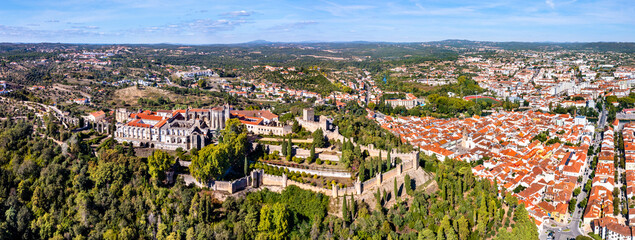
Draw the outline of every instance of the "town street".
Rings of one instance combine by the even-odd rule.
[[[577,204],[570,221],[568,225],[560,224],[551,220],[544,223],[543,229],[540,233],[540,240],[552,239],[557,240],[563,239],[564,240],[574,238],[579,235],[587,235],[581,227],[582,218],[584,213],[584,208],[580,208],[579,204]],[[593,159],[597,152],[592,155],[587,156],[587,162],[580,188],[582,190],[576,199],[578,203],[587,198],[588,194],[584,189],[584,184],[589,180],[589,176],[593,170],[589,168]],[[606,123],[606,119],[608,112],[604,108],[599,117],[598,124],[596,129],[603,129]],[[601,132],[597,132],[594,138],[592,147],[597,150],[602,140]],[[549,230],[553,232],[553,238],[549,238],[548,234]]]

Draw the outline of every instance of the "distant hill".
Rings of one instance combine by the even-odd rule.
[[[589,43],[583,44],[582,48],[585,49],[595,50],[598,51],[603,51],[601,52],[607,51],[620,52],[631,53],[635,52],[635,43],[633,42],[596,42],[594,43]]]
[[[184,46],[191,46],[197,50],[240,47],[245,48],[274,47],[305,48],[311,48],[319,50],[334,50],[345,52],[365,53],[369,56],[376,57],[383,57],[385,50],[390,49],[390,52],[397,52],[407,54],[425,48],[441,48],[450,47],[462,49],[489,48],[512,50],[535,50],[540,51],[563,50],[581,50],[607,52],[608,51],[630,53],[635,52],[635,42],[505,42],[479,41],[455,39],[448,39],[448,40],[424,42],[373,42],[365,41],[331,42],[308,41],[298,42],[272,42],[265,40],[256,40],[244,43],[228,44],[213,44],[195,45],[173,44],[118,44],[127,46],[138,47],[143,46],[153,48],[176,48]],[[0,52],[16,51],[31,49],[51,48],[64,49],[73,48],[78,49],[92,49],[96,47],[107,46],[111,44],[80,44],[58,43],[0,43]],[[399,51],[404,49],[409,51]]]
[[[540,51],[559,50],[585,50],[605,52],[609,51],[616,52],[632,53],[635,52],[635,42],[502,42],[480,41],[450,39],[448,40],[429,42],[427,43],[442,46],[449,46],[459,48],[469,48],[467,49],[487,47],[509,50],[536,50]]]

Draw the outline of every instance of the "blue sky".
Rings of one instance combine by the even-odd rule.
[[[632,0],[543,0],[539,1],[523,0],[479,0],[475,1],[455,0],[401,1],[322,1],[318,0],[276,1],[259,0],[255,1],[156,0],[2,0],[0,10],[0,42],[122,43],[174,43],[193,44],[236,43],[260,40],[288,42],[305,41],[359,41],[416,42],[455,39],[498,41],[544,41],[567,42],[607,41],[635,41],[635,5]]]

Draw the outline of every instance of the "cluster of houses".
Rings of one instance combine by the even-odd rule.
[[[455,65],[463,65],[469,68],[459,70],[463,73],[476,74],[473,78],[481,86],[500,98],[508,99],[521,102],[527,101],[530,108],[537,110],[548,111],[557,106],[568,107],[595,107],[595,98],[612,95],[620,97],[627,96],[631,92],[630,88],[635,85],[635,69],[631,67],[616,67],[612,65],[594,65],[584,60],[569,59],[561,60],[557,59],[555,53],[541,53],[527,52],[522,55],[499,61],[477,57],[462,57],[458,61],[444,63],[443,67],[438,69],[433,66],[424,66],[425,70],[417,66],[401,66],[390,69],[396,75],[425,77],[415,81],[432,85],[440,85],[454,82],[459,73]],[[304,91],[273,87],[257,86],[254,98],[278,98],[281,102],[284,95],[299,99],[313,97],[322,102],[333,100],[342,102],[355,101],[361,104],[378,103],[384,93],[375,83],[369,72],[363,70],[352,80],[338,79],[332,81],[357,91],[353,93],[335,92],[327,97]],[[386,103],[394,107],[399,106],[410,108],[424,104],[423,99],[411,98],[386,100]],[[231,89],[232,93],[247,97],[252,96],[249,89]],[[265,66],[268,71],[292,71],[288,69]],[[607,76],[603,68],[615,69],[611,76]],[[351,75],[353,72],[341,71],[340,75]]]
[[[111,47],[107,49],[97,51],[89,52],[84,51],[80,53],[79,52],[71,53],[63,53],[58,56],[69,59],[70,62],[80,65],[105,66],[113,63],[107,58],[114,56],[122,51],[124,51],[128,48],[124,47],[118,47]],[[55,61],[59,63],[59,60]]]
[[[47,89],[46,88],[45,86],[38,85],[34,85],[28,88],[28,89],[32,91],[43,90]]]
[[[72,99],[71,102],[74,103],[81,105],[86,105],[90,103],[90,98],[75,98],[77,99]]]
[[[527,63],[519,60],[510,62],[493,62],[489,60],[477,59],[466,63],[470,66],[478,68],[480,72],[472,72],[477,75],[474,79],[479,82],[479,85],[501,98],[524,99],[530,103],[530,107],[544,111],[550,111],[550,106],[554,107],[559,105],[565,107],[573,106],[578,107],[591,107],[595,105],[594,100],[601,96],[614,95],[620,97],[628,96],[630,89],[635,83],[635,70],[630,67],[618,67],[612,76],[600,76],[600,68],[607,67],[611,68],[615,66],[590,65],[583,61],[565,61],[548,59],[547,64],[540,64],[540,68],[534,68],[538,61],[544,59],[538,56],[532,56],[532,62]],[[574,97],[580,97],[575,100],[570,99]]]
[[[286,87],[283,87],[277,84],[272,84],[260,83],[255,85],[256,89],[256,98],[269,98],[273,99],[277,101],[283,101],[285,96],[295,99],[300,100],[304,99],[313,98],[319,99],[322,97],[317,93],[305,90],[297,90]],[[242,89],[243,91],[247,91],[247,89]]]
[[[587,153],[591,145],[595,127],[587,122],[585,117],[573,117],[567,114],[553,114],[528,111],[524,112],[500,112],[484,117],[475,116],[467,119],[440,119],[429,117],[394,117],[371,113],[368,117],[375,119],[381,126],[399,136],[404,141],[409,142],[425,154],[435,156],[442,161],[448,157],[464,161],[484,161],[472,169],[475,176],[497,183],[500,189],[516,190],[510,193],[526,206],[539,227],[548,219],[565,223],[571,218],[568,209],[575,189],[583,186],[577,179],[583,175],[587,165]],[[541,141],[535,137],[542,134],[548,138]]]
[[[475,116],[461,120],[457,119],[442,119],[431,117],[425,117],[403,116],[395,117],[369,111],[368,118],[376,120],[382,127],[401,137],[402,141],[407,142],[420,149],[429,155],[436,155],[440,160],[447,158],[456,158],[467,161],[475,161],[487,156],[493,156],[498,155],[506,149],[510,149],[516,151],[524,147],[530,146],[533,137],[544,131],[549,131],[549,136],[557,136],[562,143],[576,143],[586,139],[590,140],[595,129],[592,124],[588,124],[585,117],[581,116],[574,118],[566,114],[557,115],[532,111],[518,112],[497,112],[485,117]]]
[[[585,224],[588,224],[598,219],[619,214],[620,213],[614,212],[613,202],[615,201],[613,194],[614,191],[619,191],[618,184],[618,179],[615,178],[617,169],[614,163],[615,153],[615,146],[614,142],[615,134],[612,128],[609,127],[605,132],[604,130],[600,151],[598,155],[598,160],[590,193],[587,205],[583,216]]]
[[[188,78],[192,78],[200,76],[215,77],[216,77],[220,76],[213,71],[208,69],[205,70],[201,70],[201,69],[197,67],[198,68],[194,68],[190,71],[177,71],[176,74],[179,77]]]
[[[313,98],[317,104],[323,104],[329,101],[334,101],[340,106],[346,105],[343,102],[353,101],[363,105],[371,102],[378,103],[384,93],[375,83],[371,76],[371,72],[363,71],[356,76],[355,81],[347,81],[343,79],[337,80],[337,83],[350,88],[357,92],[351,93],[337,91],[325,96],[310,91],[290,88],[277,83],[256,83],[256,80],[242,80],[242,85],[234,85],[227,82],[221,82],[220,87],[225,91],[233,95],[261,99],[268,99],[283,102],[287,98],[298,100],[303,100]],[[387,103],[394,107],[399,106],[410,108],[424,104],[423,99],[416,98],[413,94],[408,94],[407,99],[397,99],[387,100]],[[294,67],[284,68],[265,66],[265,69],[269,71],[279,71],[284,74],[287,71],[295,71]],[[341,74],[351,74],[353,73],[347,72]],[[254,85],[253,89],[250,85]]]
[[[635,124],[629,122],[623,126],[622,132],[625,163],[624,176],[626,188],[625,199],[627,201],[628,211],[627,219],[620,217],[614,216],[612,209],[613,196],[611,195],[611,191],[620,191],[619,187],[623,184],[615,180],[613,174],[609,177],[605,187],[601,189],[608,193],[608,196],[597,195],[592,197],[596,203],[592,210],[595,214],[593,219],[590,219],[593,232],[597,234],[604,239],[631,239],[635,238],[635,209],[632,204],[635,199]],[[601,158],[605,165],[609,165],[613,171],[616,171],[613,166],[613,159],[615,155],[614,143],[613,139],[609,139],[612,135],[612,130],[605,131],[605,138],[602,144]],[[604,209],[600,207],[607,204],[610,209]],[[596,170],[596,176],[599,169],[599,163]],[[594,190],[596,187],[596,181],[594,178]],[[585,213],[585,222],[587,216]]]

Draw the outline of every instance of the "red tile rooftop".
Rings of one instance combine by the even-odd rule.
[[[141,119],[137,119],[132,121],[126,124],[129,126],[138,127],[149,128],[153,126],[148,124],[142,123],[140,123]]]
[[[98,111],[94,112],[89,113],[94,117],[99,117],[105,115],[105,112],[101,111]]]

